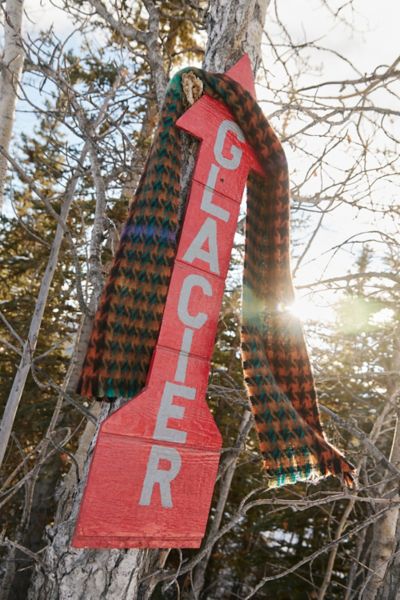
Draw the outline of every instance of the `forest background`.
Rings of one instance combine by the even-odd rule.
[[[201,551],[146,553],[141,570],[141,595],[156,598],[239,598],[392,600],[400,587],[399,522],[400,433],[397,428],[400,383],[399,300],[400,293],[399,212],[399,54],[396,31],[400,10],[396,3],[354,0],[265,1],[266,16],[260,50],[256,52],[258,101],[283,143],[288,158],[292,193],[292,262],[297,299],[291,310],[302,319],[317,383],[324,425],[328,436],[359,469],[359,488],[349,493],[337,479],[267,491],[243,387],[238,338],[245,219],[240,221],[219,325],[208,395],[209,403],[225,442],[205,546]],[[206,47],[219,27],[211,20],[224,3],[172,0],[161,2],[48,0],[8,1],[0,3],[3,23],[2,84],[7,70],[7,11],[21,5],[22,35],[17,41],[23,56],[12,87],[17,98],[12,144],[4,144],[0,110],[0,150],[8,171],[0,170],[0,194],[4,199],[0,227],[0,406],[18,397],[18,410],[3,462],[0,484],[1,536],[0,599],[65,597],[58,577],[50,596],[51,555],[66,502],[62,489],[82,480],[83,464],[75,453],[84,439],[91,436],[101,407],[81,400],[74,392],[93,312],[114,252],[129,203],[142,170],[168,78],[182,66],[202,64]],[[129,598],[109,591],[103,598]],[[233,54],[220,60],[225,70]],[[5,100],[4,85],[0,90],[0,107]],[[230,3],[239,12],[243,3]]]

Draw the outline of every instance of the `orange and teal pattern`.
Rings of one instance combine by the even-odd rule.
[[[350,487],[354,482],[354,467],[326,439],[321,425],[313,376],[300,322],[285,309],[294,298],[290,266],[290,205],[287,161],[280,142],[253,97],[227,75],[215,74],[188,67],[175,75],[168,88],[159,123],[143,174],[129,212],[114,262],[100,300],[78,388],[82,396],[101,398],[132,397],[144,387],[160,327],[180,231],[182,210],[181,197],[182,135],[175,124],[185,109],[181,80],[182,72],[191,71],[203,81],[204,92],[226,104],[264,168],[264,177],[251,172],[248,182],[241,346],[245,383],[259,439],[263,462],[270,486],[279,486],[301,480],[313,480],[332,474],[340,477]]]

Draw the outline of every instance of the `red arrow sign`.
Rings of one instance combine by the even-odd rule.
[[[201,143],[159,336],[145,389],[104,421],[101,426],[89,473],[73,540],[74,547],[192,547],[199,548],[205,530],[220,456],[221,437],[205,400],[212,350],[243,190],[250,168],[262,171],[242,132],[225,106],[212,98],[203,95],[178,121],[178,126],[199,138]],[[245,56],[227,73],[254,94],[254,86],[249,58]]]

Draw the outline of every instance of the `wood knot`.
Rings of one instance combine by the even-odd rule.
[[[190,107],[192,105],[203,95],[203,82],[192,72],[191,71],[182,74],[182,85],[183,91],[185,95],[186,100]]]

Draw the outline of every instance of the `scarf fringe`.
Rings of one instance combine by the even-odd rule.
[[[339,472],[333,468],[331,468],[314,461],[311,454],[309,456],[310,461],[303,465],[299,465],[293,464],[287,467],[280,466],[275,468],[271,467],[270,461],[264,460],[263,463],[264,473],[267,480],[267,489],[273,489],[300,482],[306,482],[316,485],[322,480],[330,476],[334,476],[340,479],[343,485],[351,489],[357,488],[357,475],[353,466],[344,459],[344,457],[340,456],[341,462],[341,471]]]
[[[96,398],[99,400],[105,399],[109,401],[114,400],[119,397],[131,398],[138,394],[142,387],[134,384],[128,385],[125,379],[119,379],[110,378],[105,380],[102,378],[97,376],[95,377],[85,376],[80,379],[78,386],[80,395],[91,398],[91,397]]]

